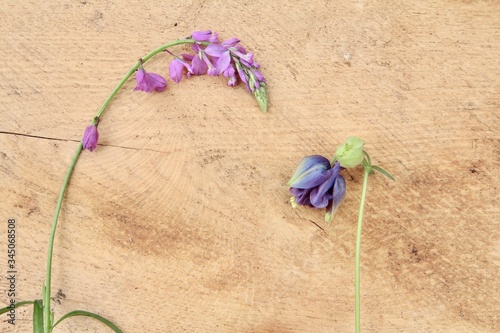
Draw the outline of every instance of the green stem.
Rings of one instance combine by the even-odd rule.
[[[368,181],[368,177],[370,172],[370,168],[364,165],[364,174],[362,192],[360,203],[356,241],[355,266],[355,323],[356,333],[360,333],[360,261],[361,243],[362,225],[363,219],[364,207],[366,196]]]
[[[82,143],[80,143],[75,153],[67,171],[58,199],[55,212],[51,231],[49,239],[48,255],[47,260],[46,276],[42,292],[43,298],[43,307],[44,333],[50,333],[52,329],[52,324],[50,307],[51,283],[51,275],[53,248],[55,235],[58,219],[66,189],[78,159],[83,148]],[[101,117],[104,112],[110,103],[126,82],[135,72],[141,64],[140,59],[128,72],[118,84],[106,100],[96,115],[96,117]],[[142,58],[142,63],[144,63],[157,54],[164,51],[168,48],[178,45],[195,43],[195,40],[191,39],[185,39],[181,40],[177,40],[163,45],[152,51]],[[208,45],[209,43],[203,42],[202,45]]]
[[[115,96],[125,83],[135,72],[139,68],[141,64],[141,62],[139,59],[135,64],[123,78],[112,92],[104,103],[99,111],[96,115],[97,117],[101,116],[109,104]],[[185,44],[192,44],[196,41],[192,39],[184,39],[182,40],[177,40],[163,45],[152,51],[142,58],[142,62],[145,63],[147,61],[152,57],[157,54],[164,51],[169,48],[173,46]],[[200,43],[205,45],[206,43]]]
[[[43,290],[43,308],[44,328],[44,332],[51,333],[51,320],[50,305],[51,283],[51,275],[52,259],[54,239],[59,215],[61,208],[65,192],[69,182],[70,178],[82,149],[82,143],[80,143],[74,155],[67,172],[61,189],[57,203],[52,226],[51,233],[49,239],[48,258],[47,260],[46,277]]]

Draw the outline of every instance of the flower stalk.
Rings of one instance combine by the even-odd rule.
[[[116,95],[132,75],[137,72],[136,77],[138,83],[135,89],[150,92],[154,90],[160,92],[166,89],[166,80],[157,74],[146,72],[143,67],[144,63],[157,54],[166,51],[171,47],[184,44],[193,44],[193,48],[201,50],[200,46],[218,45],[218,35],[208,30],[193,33],[192,38],[181,39],[163,45],[155,49],[137,61],[121,80],[108,97],[95,116],[91,125],[86,128],[82,141],[78,146],[74,154],[67,171],[58,197],[48,244],[46,275],[42,290],[43,302],[38,301],[30,302],[18,302],[18,306],[29,304],[34,304],[35,308],[33,322],[34,332],[50,333],[56,325],[64,319],[74,316],[88,316],[98,320],[116,332],[122,333],[114,324],[99,315],[83,311],[74,311],[67,314],[54,323],[54,315],[51,309],[51,286],[52,264],[54,243],[58,220],[67,187],[81,152],[85,149],[92,151],[96,149],[99,136],[97,126],[103,114]],[[245,52],[239,54],[242,58],[251,54],[252,63],[247,66],[255,69],[260,66],[253,61],[253,54]],[[267,99],[262,102],[262,96],[256,96],[259,104],[265,113],[267,110]],[[182,69],[176,68],[176,83],[182,76]],[[192,73],[190,65],[184,64],[188,71],[188,76]],[[264,90],[265,81],[263,77],[259,81]],[[230,82],[234,85],[237,77],[232,77]],[[246,84],[246,77],[239,77]],[[205,60],[210,64],[210,60],[205,55]],[[241,46],[238,50],[245,51]],[[204,74],[200,70],[198,74]]]

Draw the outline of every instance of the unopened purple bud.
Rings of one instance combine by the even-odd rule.
[[[92,152],[96,149],[98,141],[99,135],[98,131],[97,126],[96,124],[93,124],[86,127],[82,140],[82,143],[83,149],[86,149]]]

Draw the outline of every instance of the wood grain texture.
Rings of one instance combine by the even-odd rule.
[[[290,207],[287,180],[304,154],[332,155],[337,145],[349,135],[362,136],[374,160],[396,176],[396,184],[377,176],[370,179],[362,252],[362,327],[364,332],[499,332],[500,204],[498,198],[500,158],[499,108],[500,7],[497,1],[420,1],[416,3],[375,1],[181,1],[4,1],[0,9],[0,193],[0,267],[5,274],[7,218],[16,218],[18,227],[18,300],[40,298],[51,221],[60,185],[83,130],[113,88],[138,58],[163,43],[209,27],[225,38],[236,36],[255,54],[269,83],[269,114],[261,114],[253,97],[242,87],[226,88],[223,78],[195,77],[170,86],[162,95],[132,92],[134,82],[130,80],[102,118],[100,145],[94,153],[84,152],[77,165],[63,207],[55,244],[53,291],[63,293],[53,305],[57,317],[75,309],[90,310],[110,319],[126,332],[349,332],[354,330],[354,241],[362,174],[360,170],[346,172],[348,193],[331,226],[323,225],[323,211]],[[105,332],[105,327],[86,318],[74,318],[62,323],[57,332]],[[15,330],[2,318],[0,332],[28,332],[31,327],[31,309],[19,309]],[[169,57],[161,55],[148,62],[148,69],[167,75]],[[7,294],[0,292],[0,303],[8,302]]]

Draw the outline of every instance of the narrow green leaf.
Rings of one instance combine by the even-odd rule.
[[[14,308],[17,308],[25,305],[29,305],[34,303],[34,301],[24,301],[20,302],[14,303]],[[11,307],[7,306],[8,307],[1,308],[0,311],[0,315],[6,313],[10,311]]]
[[[113,330],[114,332],[119,333],[123,333],[118,327],[108,320],[101,316],[90,312],[80,310],[76,310],[68,313],[63,316],[54,324],[52,328],[55,328],[59,323],[68,318],[76,316],[85,316],[93,318],[101,322]]]
[[[37,300],[32,304],[34,304],[33,317],[33,332],[36,333],[44,333],[43,318],[43,309],[42,300]]]
[[[372,166],[372,168],[378,171],[388,178],[394,181],[395,181],[394,177],[391,175],[386,171],[380,167],[378,166]]]

